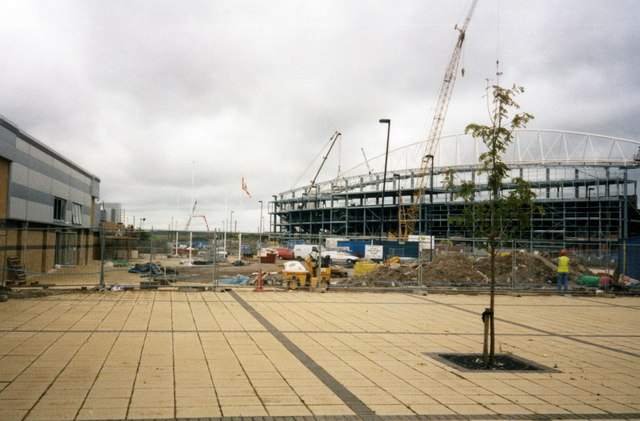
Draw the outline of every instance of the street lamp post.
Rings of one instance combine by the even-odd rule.
[[[229,228],[229,232],[232,232],[233,230],[233,215],[234,211],[232,209],[230,212]]]
[[[379,123],[383,124],[387,124],[387,136],[385,154],[385,158],[383,178],[382,195],[381,201],[380,220],[380,239],[382,239],[383,229],[384,208],[384,204],[386,188],[386,177],[387,171],[388,155],[390,134],[390,130],[391,120],[389,119],[380,119]]]
[[[262,223],[263,205],[263,201],[261,200],[259,201],[260,205],[260,211],[259,230],[259,241],[261,244],[262,240]]]
[[[400,175],[394,172],[393,176],[394,182],[394,186],[397,190],[396,204],[397,208],[397,222],[398,229],[397,227],[398,236],[400,236],[401,230],[401,218],[402,216],[401,201]]]
[[[430,206],[428,218],[429,218],[429,224],[428,222],[430,241],[430,261],[433,261],[433,248],[435,240],[433,234],[433,183],[434,161],[434,155],[426,155],[424,159],[430,159],[431,163],[430,172]]]
[[[587,190],[587,197],[588,201],[587,212],[587,242],[590,243],[591,239],[591,222],[590,224],[591,218],[591,205],[590,203],[591,191],[594,190],[594,187],[588,187]]]
[[[226,248],[227,230],[227,221],[226,219],[222,221],[223,239],[223,248],[226,253]]]

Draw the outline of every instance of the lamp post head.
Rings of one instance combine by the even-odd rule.
[[[379,123],[387,124],[390,124],[391,120],[389,119],[381,119],[380,118]]]

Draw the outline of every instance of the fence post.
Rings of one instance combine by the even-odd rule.
[[[104,272],[104,258],[105,246],[104,227],[100,227],[100,259],[101,263],[100,268],[100,285],[103,289],[105,285]]]
[[[423,264],[422,253],[422,249],[419,245],[418,258],[418,284],[419,288],[422,288],[423,284]]]
[[[516,245],[516,241],[512,239],[512,292],[514,292],[516,288],[517,268],[517,264]]]
[[[627,240],[626,237],[623,241],[623,251],[622,255],[623,255],[622,263],[621,267],[622,269],[621,273],[625,274],[626,276],[627,272]]]
[[[2,274],[1,284],[4,288],[5,284],[8,263],[7,258],[7,238],[8,234],[6,228],[1,231],[4,233],[3,252],[2,269],[3,267]]]
[[[218,255],[217,244],[217,237],[215,229],[214,229],[212,245],[213,257],[213,268],[212,277],[213,275],[212,283],[213,291],[217,290],[218,285],[217,264]]]

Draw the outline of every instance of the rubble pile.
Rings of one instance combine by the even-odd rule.
[[[422,266],[422,278],[424,282],[440,282],[457,283],[480,282],[488,281],[489,279],[485,274],[478,270],[476,259],[471,256],[456,254],[454,255],[444,255],[436,257],[433,262],[424,262]],[[416,274],[417,272],[417,264],[416,266]]]
[[[394,286],[394,284],[399,284],[416,281],[415,269],[405,265],[396,265],[392,268],[381,265],[377,268],[370,272],[353,276],[350,282],[368,286]]]
[[[382,266],[371,272],[354,276],[353,281],[373,285],[388,286],[394,283],[408,283],[417,281],[418,274],[421,268],[423,282],[428,283],[475,283],[489,283],[491,275],[491,265],[489,257],[476,258],[472,256],[460,254],[438,255],[432,262],[424,262],[420,269],[418,263],[394,265],[390,268]],[[526,252],[518,252],[515,259],[516,279],[517,283],[556,283],[555,263],[541,256]],[[496,283],[502,283],[512,282],[514,261],[512,254],[496,256],[495,267]],[[571,280],[576,281],[579,274],[590,273],[588,269],[574,259],[571,263]]]
[[[555,282],[556,278],[556,270],[544,265],[537,257],[528,253],[519,253],[516,255],[515,266],[512,255],[504,256],[496,256],[495,266],[496,274],[496,282],[511,282],[513,275],[513,265],[516,270],[515,275],[518,282],[531,283],[538,283],[550,281]],[[477,261],[475,265],[479,271],[486,275],[488,281],[490,278],[490,273],[491,269],[489,257]]]

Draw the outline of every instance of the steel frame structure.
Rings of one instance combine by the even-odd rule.
[[[598,135],[550,130],[522,130],[515,132],[514,141],[504,156],[514,176],[520,176],[529,181],[537,195],[536,201],[545,209],[544,215],[535,217],[530,231],[524,234],[525,239],[556,240],[616,241],[632,234],[640,234],[640,214],[638,210],[637,177],[633,174],[640,164],[640,142]],[[419,155],[413,152],[422,145],[418,142],[389,152],[390,173],[384,190],[382,173],[368,174],[368,166],[384,157],[384,153],[343,173],[340,178],[294,189],[275,195],[269,205],[271,235],[286,237],[327,236],[378,238],[381,233],[392,237],[399,231],[401,204],[410,202],[421,177]],[[460,179],[473,179],[480,188],[479,200],[487,194],[482,177],[477,175],[478,157],[483,151],[483,145],[466,134],[441,138],[435,158],[432,188],[426,188],[419,208],[418,233],[444,238],[470,238],[471,234],[449,222],[449,218],[461,212],[463,205],[442,188],[443,172],[454,169]],[[417,160],[413,166],[410,160],[412,156]]]

